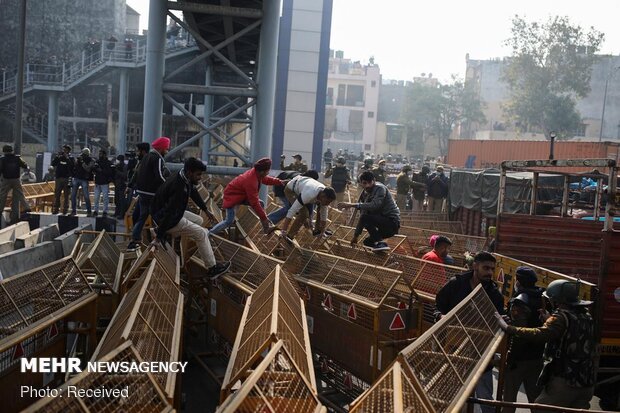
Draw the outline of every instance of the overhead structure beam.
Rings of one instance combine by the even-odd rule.
[[[189,84],[167,83],[163,85],[163,91],[167,93],[193,93],[217,96],[253,97],[257,97],[257,91],[253,89],[238,87],[239,88],[232,87],[212,86]]]
[[[249,159],[243,154],[242,154],[215,132],[216,128],[226,123],[236,115],[246,110],[255,104],[254,100],[250,101],[245,105],[232,112],[226,117],[208,126],[193,115],[180,103],[175,100],[169,95],[165,93],[164,98],[170,102],[186,116],[195,123],[200,126],[203,130],[186,141],[172,149],[167,155],[167,159],[179,152],[184,148],[190,145],[203,136],[209,134],[213,137],[230,151],[238,156],[244,162],[249,163]]]
[[[214,15],[247,18],[256,18],[258,19],[262,17],[263,13],[261,9],[234,7],[201,3],[168,1],[167,4],[169,10],[180,10],[180,11]]]

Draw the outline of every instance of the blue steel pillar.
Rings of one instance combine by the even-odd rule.
[[[260,36],[259,55],[257,73],[258,94],[252,134],[251,151],[251,162],[263,157],[270,157],[271,151],[274,117],[276,84],[277,58],[281,0],[263,1],[263,17]]]
[[[47,147],[47,151],[53,153],[57,151],[58,147],[58,92],[49,92],[48,97],[48,128]]]
[[[166,22],[167,2],[159,0],[150,0],[149,5],[149,20],[146,50],[145,90],[144,97],[143,142],[151,142],[161,135],[162,125],[163,97],[162,89],[165,66]]]
[[[213,95],[204,94],[204,123],[207,127],[211,125],[210,119],[213,109]],[[210,162],[209,151],[211,144],[211,134],[207,134],[202,137],[202,160],[208,163]],[[212,86],[212,61],[207,62],[205,77],[205,86]]]
[[[119,107],[118,129],[117,154],[122,154],[124,155],[127,150],[126,138],[127,132],[128,107],[129,75],[128,69],[122,69],[120,72]]]

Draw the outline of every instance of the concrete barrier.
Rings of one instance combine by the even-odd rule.
[[[11,242],[15,241],[16,237],[26,234],[30,231],[29,223],[24,221],[15,224],[7,227],[0,230],[0,242],[11,241]]]
[[[46,241],[29,248],[24,248],[20,249],[0,255],[0,279],[4,278],[8,278],[13,276],[44,265],[62,258],[60,251],[52,241]]]
[[[52,241],[60,235],[59,230],[57,224],[52,224],[47,226],[35,229],[26,234],[16,237],[14,245],[15,249],[25,248],[34,246],[39,243],[47,241]]]
[[[12,241],[3,241],[5,242],[0,242],[0,254],[3,254],[14,250],[14,242]]]
[[[79,236],[77,233],[78,231],[87,230],[92,230],[92,224],[84,224],[61,235],[55,238],[53,242],[57,244],[57,248],[59,248],[62,256],[70,255],[76,243]]]

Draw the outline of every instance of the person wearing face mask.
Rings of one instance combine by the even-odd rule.
[[[93,216],[98,216],[99,208],[99,202],[101,195],[103,199],[103,211],[102,216],[107,217],[109,205],[109,184],[113,179],[114,172],[111,163],[107,157],[106,151],[100,149],[97,163],[96,161],[94,170],[95,176],[94,201],[94,211]]]
[[[449,280],[436,295],[436,311],[435,315],[437,320],[448,313],[462,301],[480,284],[481,284],[495,307],[498,313],[504,314],[504,304],[502,295],[498,287],[492,279],[496,266],[496,259],[490,252],[482,251],[475,255],[474,260],[473,269],[457,275]],[[475,395],[477,398],[493,400],[493,386],[492,365],[489,365],[486,370],[482,375],[475,388]],[[496,407],[486,406],[480,406],[483,413],[494,413]]]
[[[378,166],[372,169],[372,172],[375,176],[375,181],[385,185],[386,181],[386,162],[383,158],[378,162]]]
[[[439,165],[436,168],[436,172],[429,177],[427,184],[429,201],[428,208],[428,212],[442,212],[444,199],[447,198],[449,190],[449,183],[448,179],[445,175],[443,166]]]
[[[406,209],[407,197],[410,189],[416,190],[417,189],[421,189],[423,192],[426,187],[425,183],[420,183],[413,180],[409,177],[409,173],[412,171],[412,167],[409,165],[403,165],[401,173],[397,177],[396,181],[397,191],[396,201],[399,208],[402,212]]]
[[[544,343],[532,343],[515,336],[511,335],[504,378],[504,401],[514,402],[521,386],[523,384],[529,403],[534,403],[541,391],[541,387],[537,385],[538,377],[543,367],[543,359]],[[535,286],[538,279],[534,270],[525,266],[519,266],[516,271],[516,278],[515,291],[508,307],[508,312],[512,325],[521,327],[536,328],[542,326],[539,312],[544,309],[542,294],[544,290]],[[515,408],[503,407],[502,413],[515,413]]]

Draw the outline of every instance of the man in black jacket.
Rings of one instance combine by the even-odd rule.
[[[135,175],[135,184],[134,188],[139,198],[139,202],[140,214],[138,220],[134,221],[134,225],[132,231],[132,239],[127,248],[130,250],[136,249],[142,238],[142,230],[147,219],[150,213],[151,205],[154,196],[159,187],[164,183],[169,175],[169,171],[165,168],[165,161],[164,157],[168,151],[170,146],[170,139],[166,137],[160,137],[151,144],[152,149],[140,162]]]
[[[88,148],[84,148],[80,157],[76,159],[74,170],[72,192],[72,210],[71,215],[77,215],[77,196],[78,188],[81,186],[87,210],[87,215],[91,217],[91,207],[89,193],[89,181],[92,181],[93,177],[93,172],[95,165],[94,159],[90,157],[90,151]]]
[[[12,146],[6,144],[3,148],[3,155],[0,159],[0,175],[2,179],[0,183],[0,214],[4,211],[9,190],[12,192],[12,205],[10,217],[12,223],[16,222],[19,217],[19,204],[24,205],[25,213],[30,212],[30,207],[23,193],[20,177],[20,169],[29,170],[28,165],[22,160],[20,156],[14,154]]]
[[[436,305],[437,309],[436,318],[439,319],[448,313],[470,294],[477,285],[481,284],[497,310],[500,314],[504,313],[503,297],[497,286],[492,279],[496,265],[496,260],[494,256],[486,251],[482,251],[475,255],[474,260],[473,269],[455,276],[449,280],[447,284],[436,294]],[[493,387],[492,366],[489,367],[482,375],[475,389],[476,397],[482,399],[493,399]],[[481,406],[483,413],[494,413],[496,408],[488,406]]]
[[[208,269],[207,276],[211,279],[215,279],[228,270],[231,262],[216,262],[209,240],[208,231],[201,226],[203,221],[201,217],[186,210],[190,196],[198,207],[208,215],[212,216],[194,186],[200,182],[202,173],[206,171],[206,166],[199,160],[192,157],[185,161],[183,170],[175,173],[158,189],[152,202],[151,213],[154,221],[157,225],[155,245],[166,245],[166,234],[173,236],[185,235],[196,242],[200,255]]]
[[[369,237],[364,240],[364,245],[370,248],[374,251],[382,251],[389,250],[389,246],[384,241],[385,238],[391,237],[397,234],[400,227],[400,212],[391,194],[385,185],[375,181],[375,174],[371,171],[365,171],[359,177],[360,184],[365,189],[360,196],[358,203],[352,203],[342,202],[338,204],[338,208],[355,208],[362,211],[351,242],[352,245],[357,244],[359,237],[365,228],[369,232]]]
[[[64,194],[63,201],[63,214],[67,214],[69,206],[70,181],[72,176],[75,162],[73,157],[71,155],[71,147],[68,145],[64,145],[62,150],[53,160],[51,164],[56,170],[55,177],[55,181],[54,204],[52,210],[53,214],[59,214],[61,194]]]
[[[107,157],[107,152],[103,149],[99,151],[99,156],[94,169],[95,174],[94,205],[94,216],[98,216],[99,206],[99,201],[101,194],[103,197],[103,211],[102,216],[107,217],[109,205],[109,183],[113,180],[114,172],[111,163]]]
[[[114,184],[115,188],[114,192],[115,212],[115,216],[118,220],[123,218],[127,207],[125,193],[127,186],[127,167],[125,164],[125,159],[124,155],[118,155],[116,159],[116,163],[114,167]]]

